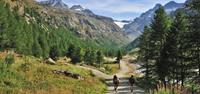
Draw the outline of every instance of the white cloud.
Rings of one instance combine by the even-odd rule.
[[[148,9],[153,8],[156,3],[166,4],[166,3],[170,1],[171,0],[64,0],[67,4],[71,5],[78,4],[82,5],[87,8],[94,10],[98,10],[98,11],[102,10],[103,11],[107,11],[115,13],[123,13],[128,12],[137,13],[141,13],[148,10]],[[177,2],[183,2],[186,0],[174,0]]]
[[[100,10],[105,11],[106,11],[114,13],[124,13],[126,12],[139,13],[143,12],[147,10],[151,7],[151,4],[147,4],[134,2],[130,2],[130,0],[87,0],[87,2],[76,3],[76,4],[80,4],[85,7],[90,9],[95,10],[102,11]],[[71,6],[75,4],[69,1],[70,0],[65,0],[66,3]],[[75,1],[77,0],[73,0]]]
[[[149,8],[144,7],[146,6],[142,4],[128,4],[126,5],[112,6],[106,6],[106,7],[101,9],[101,10],[105,10],[106,12],[106,10],[114,13],[124,13],[128,12],[137,13],[141,13],[147,10]]]

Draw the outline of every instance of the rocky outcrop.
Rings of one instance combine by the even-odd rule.
[[[56,63],[53,59],[49,58],[45,60],[46,65],[47,64],[56,65]]]
[[[47,5],[47,6],[51,6],[62,9],[68,9],[68,5],[67,5],[61,0],[48,0],[46,1],[41,1],[40,4]]]
[[[91,10],[83,8],[81,5],[73,5],[70,9],[78,13],[90,16],[94,16],[95,15]]]
[[[69,77],[80,80],[84,80],[84,79],[81,75],[73,73],[73,72],[65,70],[52,70],[52,73],[59,75],[63,75]]]

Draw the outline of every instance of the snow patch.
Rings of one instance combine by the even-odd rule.
[[[118,21],[113,22],[116,24],[121,28],[125,27],[123,26],[130,23],[128,23],[119,21]]]
[[[77,11],[82,11],[82,9],[74,9]]]

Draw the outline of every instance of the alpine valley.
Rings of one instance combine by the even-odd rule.
[[[166,0],[0,0],[0,94],[200,94],[200,18],[200,0],[176,0],[172,1]],[[139,17],[133,18],[136,15],[140,15]],[[149,11],[144,12],[145,9]]]
[[[61,0],[51,0],[47,1],[43,1],[39,2],[40,9],[36,10],[41,14],[44,19],[44,22],[49,24],[55,27],[56,28],[61,26],[75,28],[78,35],[85,39],[89,39],[88,38],[98,42],[99,44],[103,44],[106,41],[116,45],[121,46],[126,44],[131,41],[127,38],[127,36],[123,33],[122,29],[117,26],[112,18],[102,16],[94,14],[91,10],[83,8],[81,5],[75,5],[70,8]]]
[[[86,43],[82,42],[80,42],[84,44],[80,44],[86,46],[86,48],[89,47],[85,45],[85,44],[89,43],[89,45],[92,41],[93,46],[88,48],[114,49],[118,49],[121,47],[126,47],[130,42],[134,40],[140,35],[141,35],[143,30],[144,26],[149,25],[153,17],[155,10],[159,8],[162,5],[158,4],[152,9],[151,9],[144,13],[139,17],[131,21],[124,20],[120,21],[115,20],[109,17],[108,17],[97,15],[90,10],[85,8],[80,5],[73,5],[70,9],[69,6],[62,0],[52,0],[42,1],[38,2],[33,0],[4,0],[0,2],[5,2],[5,4],[9,6],[11,10],[17,13],[16,15],[23,19],[25,19],[26,23],[30,25],[35,24],[39,25],[38,28],[40,28],[42,32],[47,32],[52,30],[53,28],[53,31],[58,31],[62,28],[65,32],[69,33],[73,33],[72,35],[76,38],[81,41],[85,41]],[[183,7],[184,4],[171,1],[164,6],[167,11],[169,14],[179,8]],[[63,43],[66,44],[71,44],[71,42],[67,42],[69,43]],[[60,37],[61,39],[62,41],[62,37]]]

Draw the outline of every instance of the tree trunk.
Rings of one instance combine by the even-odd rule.
[[[198,66],[198,75],[200,78],[200,56],[199,51],[200,53],[200,48],[198,46],[197,50],[198,51],[194,54],[197,55],[197,62],[196,62]]]
[[[120,63],[120,59],[119,61],[117,61],[119,65],[119,69],[121,69]]]

